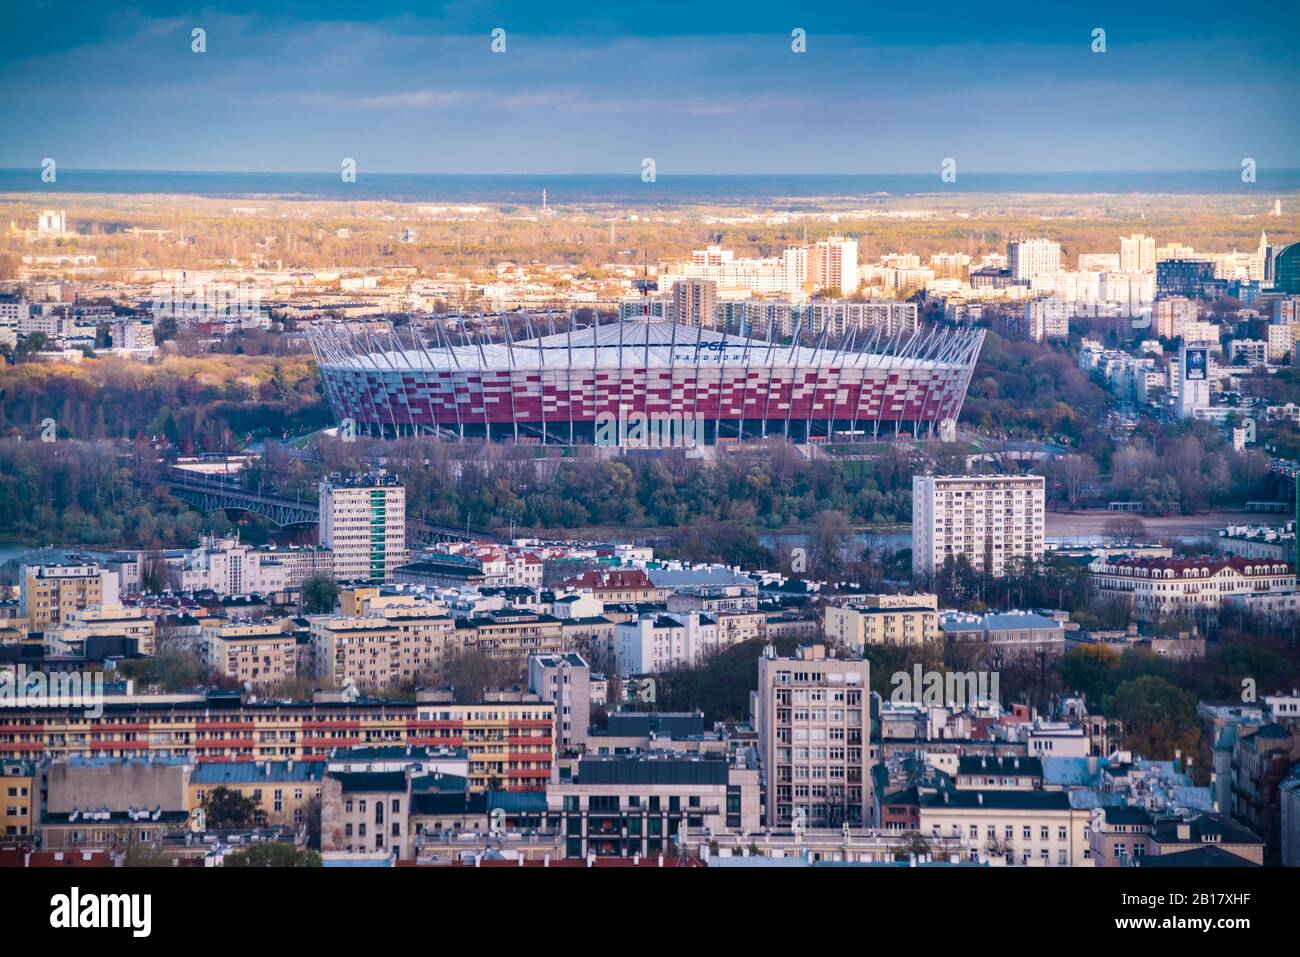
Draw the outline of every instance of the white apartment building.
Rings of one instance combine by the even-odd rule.
[[[395,478],[384,473],[323,481],[320,487],[320,544],[333,552],[333,572],[337,579],[362,579],[376,582],[391,581],[395,569],[407,561],[405,537],[405,489]]]
[[[1060,245],[1053,241],[1043,238],[1016,240],[1009,242],[1007,258],[1013,281],[1028,281],[1045,274],[1052,274],[1060,272]]]
[[[37,229],[38,234],[60,236],[66,232],[66,215],[64,211],[44,210],[38,216]]]
[[[828,658],[824,644],[801,645],[793,658],[779,658],[770,644],[759,661],[757,689],[753,697],[753,716],[759,739],[759,756],[766,787],[766,824],[773,829],[789,829],[797,818],[807,827],[865,825],[871,814],[869,664],[865,660]]]
[[[830,337],[841,337],[854,328],[860,332],[880,327],[883,335],[909,334],[917,329],[918,319],[916,303],[887,300],[853,301],[838,299],[808,301],[802,304],[789,300],[723,300],[718,303],[716,325],[719,330],[766,339],[769,329],[774,337],[793,336],[796,326],[804,333],[819,335],[828,328]]]
[[[1017,558],[1041,559],[1044,547],[1045,482],[1042,476],[1024,475],[954,476],[918,476],[913,477],[913,575],[931,575],[942,568],[946,558],[965,555],[974,569],[997,577],[1005,573],[1008,563]]]
[[[1185,297],[1176,296],[1157,299],[1153,305],[1153,322],[1155,335],[1167,339],[1183,337],[1183,327],[1189,323],[1196,323],[1199,315],[1199,307],[1196,301]]]
[[[801,247],[788,248],[778,257],[755,259],[735,259],[731,251],[712,245],[704,250],[694,250],[690,262],[669,262],[662,265],[659,272],[659,287],[662,292],[670,289],[675,282],[686,280],[700,280],[714,282],[718,289],[726,294],[741,293],[794,296],[803,294],[808,280],[808,249]]]
[[[615,631],[615,659],[619,675],[657,674],[680,666],[693,666],[699,664],[705,655],[718,646],[718,624],[712,616],[696,613],[649,615],[617,624]]]
[[[182,591],[196,591],[209,589],[221,595],[267,594],[286,589],[289,585],[289,569],[270,558],[265,552],[242,543],[236,538],[219,538],[205,535],[199,547],[189,552],[179,566],[171,569],[172,585]]]
[[[1070,314],[1067,302],[1060,298],[1054,296],[1046,298],[1030,300],[1024,304],[1025,326],[1029,340],[1041,342],[1047,339],[1068,339]]]
[[[29,303],[17,296],[0,296],[0,325],[21,328],[29,316],[30,308]]]
[[[1156,268],[1156,246],[1154,238],[1138,234],[1120,238],[1119,271],[1132,273],[1143,272],[1154,273]]]
[[[1270,362],[1276,362],[1290,357],[1295,349],[1296,343],[1300,341],[1300,323],[1279,324],[1274,322],[1267,327],[1267,357]]]

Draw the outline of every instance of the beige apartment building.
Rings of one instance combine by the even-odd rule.
[[[23,570],[20,586],[20,615],[25,618],[30,631],[43,631],[49,626],[62,624],[77,611],[101,607],[106,603],[116,605],[118,601],[117,574],[106,571],[92,561],[77,562],[59,562],[26,566]]]
[[[1072,807],[1069,793],[1063,791],[989,790],[928,790],[919,797],[919,830],[923,835],[963,839],[969,859],[1001,856],[1008,864],[1054,867],[1093,866],[1090,842],[1090,809]]]
[[[869,645],[913,645],[940,638],[937,595],[919,593],[910,595],[866,595],[859,601],[844,606],[830,605],[825,608],[824,633],[827,640],[859,650]]]
[[[862,825],[870,819],[871,781],[869,770],[870,717],[869,704],[869,664],[864,660],[828,658],[823,644],[801,645],[793,658],[778,658],[770,644],[759,661],[758,687],[753,700],[754,721],[758,731],[760,764],[766,786],[768,827],[789,829],[798,818],[807,827]]]
[[[673,314],[676,321],[685,325],[703,328],[712,328],[715,321],[717,301],[717,283],[711,280],[695,279],[682,279],[672,283]]]
[[[1023,475],[953,476],[913,476],[913,575],[930,576],[942,569],[946,559],[965,555],[974,570],[1001,577],[1011,562],[1024,558],[1040,560],[1044,552],[1045,488],[1043,476]]]
[[[322,482],[320,486],[320,544],[333,553],[333,572],[336,578],[346,580],[391,581],[396,568],[406,563],[405,520],[405,489],[394,477],[381,473]]]
[[[154,619],[137,609],[116,606],[107,608],[96,607],[68,611],[64,616],[64,624],[60,627],[51,626],[46,632],[47,643],[61,643],[66,647],[67,643],[80,642],[91,636],[123,636],[136,639],[138,651],[144,655],[156,654],[156,625]]]
[[[293,635],[285,630],[287,620],[254,623],[208,620],[203,624],[200,639],[203,658],[210,668],[225,676],[253,685],[271,685],[297,677],[297,643]]]
[[[477,649],[492,659],[522,667],[530,654],[557,653],[563,651],[563,621],[555,617],[506,607],[479,617],[457,619],[455,623],[456,641],[461,647]]]
[[[533,693],[518,691],[488,691],[481,703],[455,704],[449,691],[417,692],[415,717],[406,722],[407,743],[429,747],[463,748],[468,753],[469,763],[467,787],[471,791],[505,790],[514,791],[543,791],[551,780],[555,754],[556,705]]]
[[[737,611],[713,613],[717,628],[717,643],[720,648],[725,648],[735,644],[765,637],[767,613],[758,611]]]
[[[531,655],[528,660],[528,690],[545,701],[552,703],[556,709],[556,750],[563,753],[585,750],[589,734],[591,703],[591,673],[587,662],[577,653]]]
[[[317,666],[317,678],[331,686],[340,686],[350,678],[358,688],[376,690],[418,683],[439,673],[445,657],[459,646],[452,619],[439,611],[426,608],[386,608],[383,615],[320,617],[311,620],[310,630]]]

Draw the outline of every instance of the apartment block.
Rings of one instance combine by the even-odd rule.
[[[970,859],[997,856],[1011,863],[1029,866],[1058,867],[1092,866],[1090,840],[1090,810],[1086,807],[1075,808],[1067,792],[1000,789],[942,790],[925,790],[919,797],[919,830],[924,836],[964,838]]]
[[[252,623],[209,620],[202,627],[200,645],[203,658],[210,668],[225,676],[250,685],[268,685],[282,682],[297,677],[297,643],[292,633],[286,631],[282,621]]]
[[[744,758],[733,760],[723,755],[687,755],[675,752],[655,752],[630,755],[586,755],[575,764],[572,774],[547,788],[548,813],[559,820],[560,830],[565,836],[565,856],[569,858],[606,857],[640,858],[676,853],[687,845],[693,830],[699,836],[727,831],[746,833],[758,830],[760,823],[760,793],[758,773]]]
[[[35,761],[2,759],[0,763],[0,832],[7,839],[33,835],[39,822],[40,804],[39,793],[40,769]]]
[[[558,653],[563,650],[563,621],[552,616],[511,608],[504,608],[475,617],[459,618],[455,620],[455,640],[459,647],[478,650],[490,658],[523,670],[529,654]]]
[[[553,773],[555,745],[556,705],[535,694],[516,692],[489,693],[481,703],[456,704],[449,692],[418,693],[414,720],[407,723],[408,743],[437,747],[463,747],[469,754],[468,787],[471,791],[505,790],[510,791],[544,791]]]
[[[1040,560],[1044,551],[1045,485],[1043,476],[1023,475],[953,476],[913,476],[913,573],[917,576],[932,575],[941,570],[946,560],[964,555],[974,570],[1001,577],[1015,559]]]
[[[318,761],[289,761],[242,762],[230,761],[200,763],[196,765],[189,779],[189,806],[191,810],[202,806],[215,790],[222,787],[253,802],[262,813],[267,826],[291,826],[297,829],[305,824],[313,802],[321,798],[325,764]]]
[[[24,567],[20,583],[20,615],[26,619],[29,630],[42,631],[51,626],[63,624],[74,612],[118,604],[119,589],[116,574],[105,570],[92,560],[57,562]]]
[[[590,722],[591,700],[590,687],[591,673],[587,663],[578,653],[531,655],[528,660],[528,690],[556,706],[556,744],[565,752],[583,751],[587,744]]]
[[[375,690],[407,686],[432,679],[440,673],[444,660],[461,647],[454,621],[437,607],[382,607],[365,615],[346,615],[312,618],[309,625],[318,679],[333,687],[339,687],[350,680],[359,688]]]
[[[754,718],[758,733],[759,758],[766,790],[766,824],[773,828],[790,828],[798,818],[808,827],[862,825],[869,820],[871,801],[870,751],[869,664],[864,660],[828,658],[824,644],[801,645],[793,658],[779,658],[770,644],[759,661],[758,685],[754,700]]]
[[[825,608],[824,633],[826,639],[859,651],[869,645],[884,645],[901,646],[919,644],[940,637],[938,618],[938,598],[935,594],[889,595],[865,595],[860,601],[845,605],[829,605]]]
[[[320,544],[333,552],[333,570],[336,578],[347,580],[357,579],[377,582],[392,581],[395,569],[406,563],[405,520],[405,490],[395,477],[381,473],[326,480],[320,484]]]

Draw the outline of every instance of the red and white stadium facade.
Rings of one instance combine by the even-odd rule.
[[[449,438],[487,437],[515,442],[569,444],[594,442],[600,420],[674,417],[693,423],[703,442],[728,442],[781,434],[795,441],[938,432],[958,417],[985,333],[979,329],[856,330],[841,345],[790,345],[681,325],[667,320],[636,318],[513,341],[507,327],[494,342],[481,321],[476,328],[437,321],[426,327],[436,341],[431,344],[412,327],[328,321],[313,323],[307,331],[335,417],[370,435],[439,434]]]

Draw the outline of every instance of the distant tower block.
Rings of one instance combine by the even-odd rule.
[[[47,235],[62,235],[65,231],[65,211],[44,210],[38,215],[37,230],[38,234]]]

